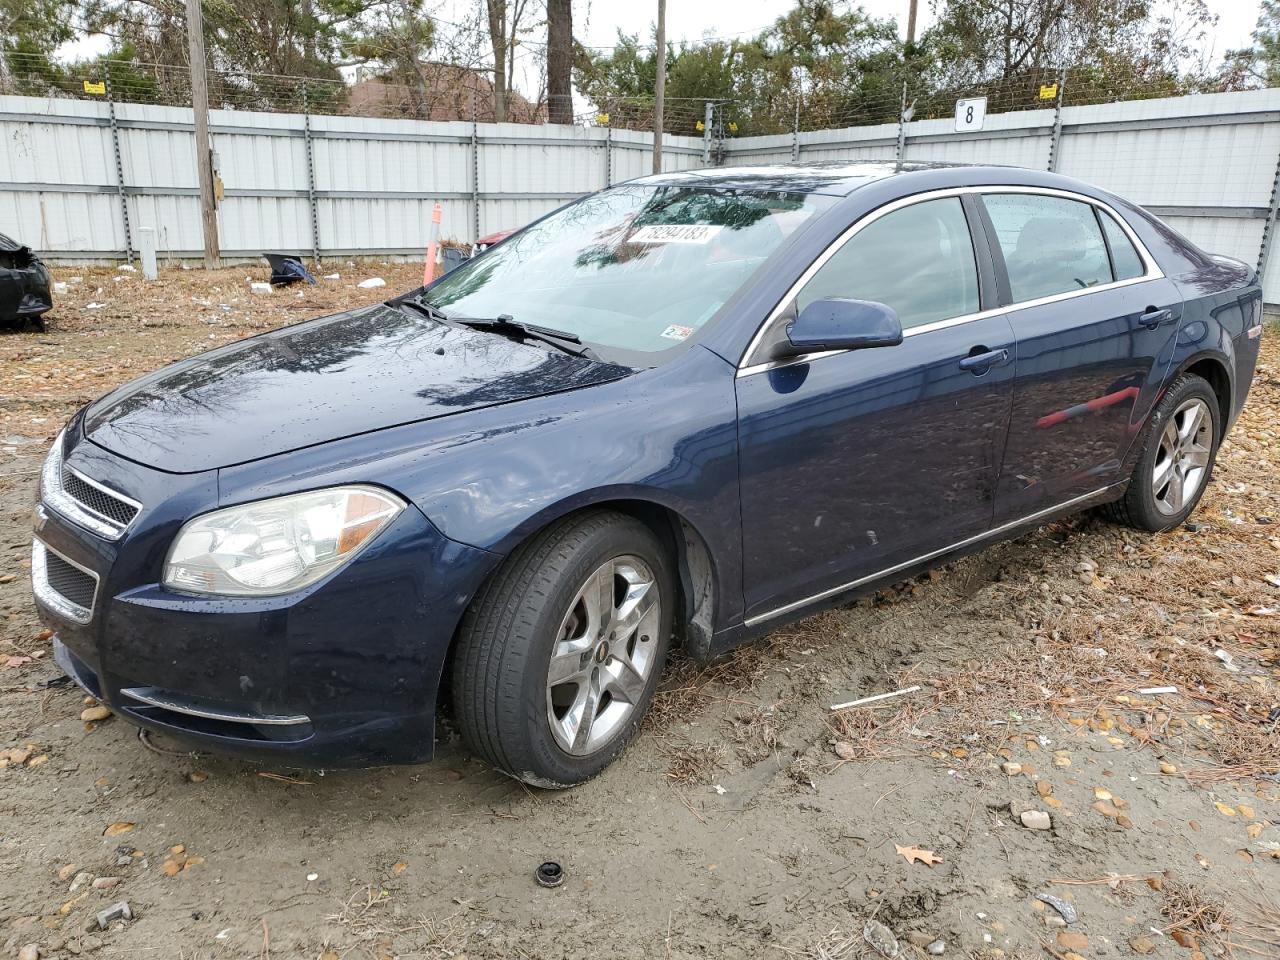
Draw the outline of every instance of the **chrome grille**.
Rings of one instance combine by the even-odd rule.
[[[96,583],[93,577],[72,565],[55,554],[49,553],[46,558],[46,578],[51,589],[73,604],[84,609],[92,610],[96,588]]]
[[[61,433],[50,451],[42,469],[40,489],[43,503],[53,511],[107,540],[118,540],[141,510],[141,504],[66,465],[62,460],[63,436]]]
[[[36,599],[50,609],[76,623],[87,623],[92,619],[98,584],[97,575],[50,549],[42,541],[35,539],[32,548],[32,582]]]
[[[138,512],[138,507],[101,487],[93,484],[64,464],[61,470],[62,490],[87,510],[124,528],[131,522]]]

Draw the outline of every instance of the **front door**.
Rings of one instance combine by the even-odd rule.
[[[896,309],[906,333],[901,345],[824,354],[799,362],[747,366],[737,378],[746,618],[758,621],[849,584],[986,531],[991,526],[995,489],[1011,403],[1014,370],[1012,329],[1006,315],[967,318],[981,310],[977,263],[965,209],[958,196],[916,202],[872,219],[835,251],[796,296],[796,309],[818,298],[841,297],[880,301]]]
[[[1003,262],[1012,308],[1010,317],[1017,343],[1017,368],[1012,415],[997,499],[996,524],[1012,521],[1090,494],[1122,479],[1122,464],[1158,395],[1172,358],[1181,311],[1179,292],[1139,251],[1129,234],[1106,208],[1077,199],[1030,193],[991,193],[982,197],[995,237],[997,271]]]

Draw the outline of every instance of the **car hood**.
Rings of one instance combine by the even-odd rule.
[[[84,434],[91,442],[136,462],[169,472],[190,473],[233,465],[361,433],[592,385],[625,376],[630,369],[506,339],[493,333],[461,328],[380,304],[304,323],[247,339],[167,367],[124,386],[93,404],[84,415]]]

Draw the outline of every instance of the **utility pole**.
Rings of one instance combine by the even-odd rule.
[[[909,48],[913,46],[915,42],[917,19],[917,12],[918,0],[909,0],[909,6],[906,45]]]
[[[653,145],[653,173],[660,173],[662,169],[662,143],[664,119],[665,74],[666,70],[665,20],[666,0],[658,0],[658,5],[655,98]]]
[[[219,248],[208,118],[208,97],[201,0],[186,0],[186,9],[195,135],[196,159],[199,183],[205,267],[210,270],[219,267]]]

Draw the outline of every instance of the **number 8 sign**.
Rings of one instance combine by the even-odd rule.
[[[986,96],[977,98],[961,99],[956,101],[955,130],[960,131],[978,130],[982,129],[987,102]]]

